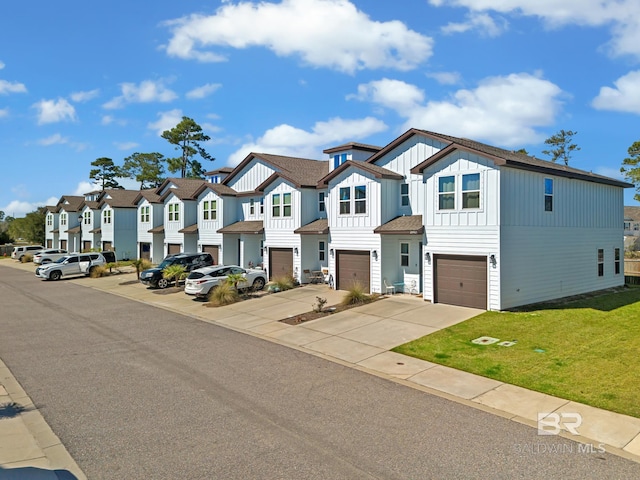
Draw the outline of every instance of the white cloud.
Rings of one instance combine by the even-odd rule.
[[[0,109],[0,118],[7,117],[9,114],[9,109],[7,108],[3,109]]]
[[[121,108],[130,103],[169,102],[177,98],[175,92],[165,87],[163,81],[144,80],[138,85],[131,83],[124,83],[120,84],[122,95],[115,97],[103,105],[104,108],[111,109]]]
[[[170,56],[207,62],[217,62],[227,60],[222,54],[213,52],[206,48],[216,47],[241,49],[258,46],[270,49],[278,56],[299,56],[305,63],[317,67],[325,67],[349,73],[365,69],[391,68],[403,71],[413,69],[428,59],[432,54],[433,39],[408,28],[400,21],[377,22],[372,20],[348,0],[283,0],[279,3],[226,2],[211,16],[191,15],[166,23],[172,29],[172,37],[165,49]]]
[[[426,74],[427,77],[436,80],[439,84],[446,85],[453,85],[457,84],[461,82],[461,77],[460,73],[456,72],[431,72]]]
[[[484,13],[471,12],[466,16],[467,18],[465,22],[458,23],[452,22],[441,28],[441,31],[446,34],[464,33],[470,31],[479,31],[481,35],[492,37],[496,37],[503,33],[508,28],[508,23],[504,18],[495,19],[488,14]]]
[[[599,94],[592,102],[592,106],[599,110],[608,110],[635,113],[640,115],[640,69],[629,73],[619,78],[614,82],[615,88],[605,86],[601,88]]]
[[[24,84],[16,82],[9,82],[5,80],[0,79],[0,94],[19,93],[26,93],[27,90]]]
[[[32,106],[38,110],[38,124],[54,123],[66,120],[72,121],[76,121],[76,115],[75,108],[65,99],[59,98],[56,100],[42,100]]]
[[[174,109],[172,110],[158,113],[158,119],[156,122],[152,122],[148,124],[148,128],[156,131],[160,135],[166,130],[168,130],[176,126],[182,119],[183,115],[181,109]]]
[[[223,85],[219,84],[213,84],[209,83],[196,88],[195,88],[185,94],[186,98],[191,99],[201,99],[213,93],[217,90]]]
[[[354,95],[348,95],[346,99],[355,99],[363,101],[369,101],[386,107],[399,112],[409,109],[414,109],[424,101],[424,92],[415,86],[401,81],[384,78],[384,79],[364,84],[358,85],[358,93]]]
[[[99,184],[86,181],[82,181],[78,183],[75,191],[70,195],[77,196],[82,196],[87,193],[97,190],[101,190],[101,185]],[[56,202],[57,204],[57,199]]]
[[[254,141],[245,143],[229,157],[229,165],[235,166],[239,163],[251,152],[263,152],[291,156],[297,156],[305,158],[318,158],[318,151],[328,145],[334,146],[339,143],[346,141],[355,141],[386,130],[387,126],[381,121],[371,117],[361,119],[351,120],[334,118],[324,122],[317,122],[310,132],[285,124],[277,126],[266,131],[263,136]]]
[[[404,128],[421,128],[457,136],[480,139],[503,146],[520,146],[540,141],[545,138],[543,134],[536,131],[536,127],[552,125],[562,105],[559,99],[563,91],[554,84],[535,75],[519,73],[501,77],[492,77],[484,79],[475,90],[462,89],[454,92],[448,100],[433,101],[407,108],[409,104],[398,103],[394,98],[395,84],[389,83],[377,83],[374,95],[361,98],[395,110],[397,114],[407,118]],[[387,87],[388,91],[382,91],[382,87]],[[405,89],[409,91],[411,86],[407,85]],[[370,91],[366,87],[362,91]]]
[[[456,6],[465,7],[474,12],[494,11],[505,14],[532,16],[540,18],[550,26],[555,28],[567,25],[577,25],[594,27],[609,26],[612,37],[608,45],[612,55],[621,55],[628,54],[640,56],[640,2],[635,0],[487,0],[429,0],[430,4],[436,6]]]
[[[606,166],[598,166],[594,171],[594,173],[612,178],[618,179],[624,181],[624,175],[620,172],[620,168],[614,168]]]
[[[85,91],[73,92],[70,96],[71,100],[75,102],[85,102],[94,98],[99,95],[99,89],[93,89],[95,90]]]
[[[37,144],[44,146],[48,146],[58,144],[64,144],[68,143],[68,138],[64,137],[58,133],[57,133],[48,137],[41,139],[37,141]]]
[[[37,208],[48,205],[55,205],[59,199],[55,197],[51,197],[43,201],[30,202],[21,200],[14,200],[5,206],[0,208],[0,210],[4,211],[7,216],[11,216],[15,218],[19,218],[23,217],[28,213],[34,212]]]
[[[5,64],[1,61],[0,62],[0,70],[4,69],[5,68]]]
[[[136,148],[141,144],[134,142],[114,142],[114,145],[120,150],[131,150]]]

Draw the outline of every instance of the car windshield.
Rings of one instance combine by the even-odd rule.
[[[175,259],[171,258],[170,259],[166,259],[161,262],[158,266],[157,268],[161,269],[162,270],[167,267],[172,265],[175,263]]]
[[[63,263],[70,257],[66,256],[63,256],[65,257],[62,257],[54,262],[55,263]]]

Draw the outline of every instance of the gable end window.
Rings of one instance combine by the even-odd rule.
[[[455,209],[455,176],[447,176],[445,177],[439,177],[438,182],[439,210],[451,210]]]
[[[168,220],[171,221],[179,221],[179,204],[175,203],[173,204],[169,204],[168,207]]]
[[[264,213],[264,197],[261,197],[260,200],[260,204],[259,211],[260,215],[263,215]]]
[[[148,223],[150,220],[150,207],[148,206],[142,206],[140,210],[140,221],[143,223]]]
[[[217,220],[217,200],[212,200],[210,201],[203,201],[203,220]]]
[[[409,206],[409,185],[405,183],[404,183],[400,185],[401,206]]]
[[[291,217],[291,193],[284,193],[283,196],[283,217]]]
[[[621,272],[621,263],[620,248],[615,248],[614,251],[614,273],[618,276]]]
[[[87,225],[91,224],[91,212],[89,211],[85,211],[83,214],[83,223]]]
[[[604,249],[598,249],[597,252],[597,262],[598,276],[603,278],[604,274]]]
[[[275,217],[280,217],[280,194],[273,194],[272,197],[272,216]]]
[[[53,224],[53,215],[47,215],[47,226],[52,226]]]
[[[362,186],[354,186],[355,208],[355,214],[366,214],[366,186],[362,185]]]
[[[462,175],[462,208],[467,209],[480,208],[480,176],[479,172],[474,174],[470,174]]]
[[[553,212],[553,179],[545,178],[544,181],[544,204],[545,212]]]
[[[112,214],[111,210],[104,210],[103,213],[103,223],[107,224],[111,224],[111,218],[112,220],[111,212]]]
[[[350,187],[341,187],[339,191],[340,199],[339,205],[340,210],[340,214],[350,214]]]
[[[61,226],[65,226],[67,223],[67,215],[66,213],[62,213],[59,218],[60,224]]]

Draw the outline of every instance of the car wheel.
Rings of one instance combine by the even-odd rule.
[[[260,277],[259,277],[255,279],[252,285],[252,289],[255,291],[258,291],[263,289],[265,285],[265,281],[264,278]]]
[[[61,277],[62,276],[60,271],[53,271],[55,272],[51,272],[49,276],[50,280],[56,281],[60,279]]]
[[[157,287],[161,289],[167,288],[169,286],[169,282],[168,279],[164,278],[160,278],[157,283]]]

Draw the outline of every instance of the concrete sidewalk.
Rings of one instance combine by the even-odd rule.
[[[425,302],[413,296],[400,294],[391,296],[381,301],[294,326],[278,321],[282,319],[311,311],[317,296],[327,299],[327,305],[338,304],[344,294],[330,289],[325,285],[308,285],[288,291],[249,300],[225,307],[209,308],[173,287],[163,290],[152,290],[137,282],[134,273],[94,279],[78,278],[74,283],[191,316],[207,322],[256,336],[294,348],[349,366],[537,428],[539,412],[548,412],[558,418],[564,413],[582,415],[582,423],[577,430],[581,435],[573,435],[566,428],[560,432],[561,436],[586,444],[596,450],[602,447],[608,452],[640,462],[640,419],[614,413],[543,394],[439,365],[390,352],[391,348],[480,314],[480,310]],[[10,266],[33,272],[33,265],[11,262]]]

